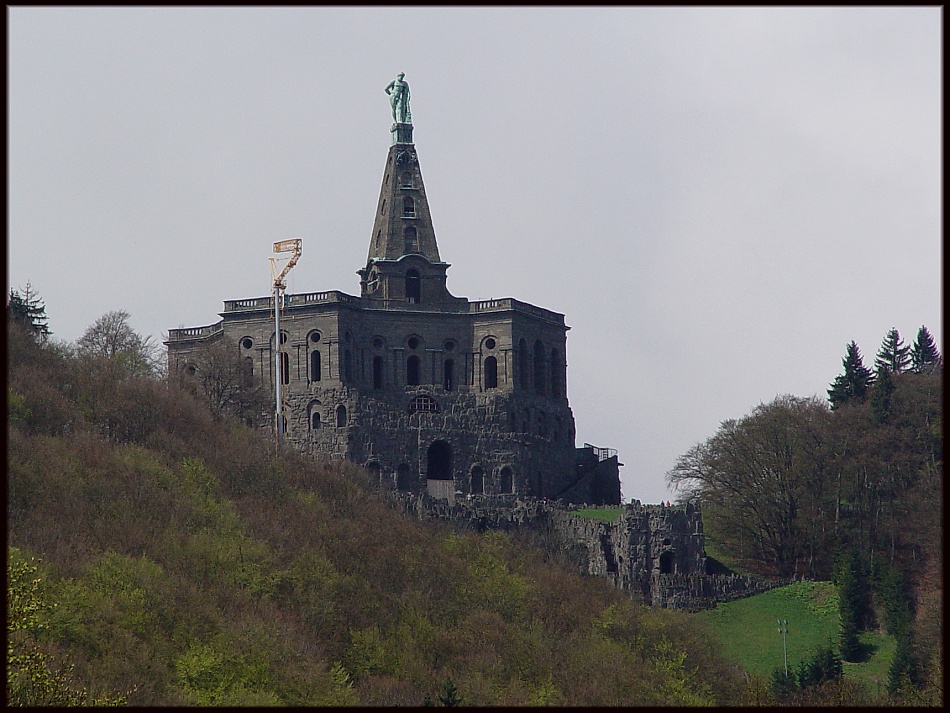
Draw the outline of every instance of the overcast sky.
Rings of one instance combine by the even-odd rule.
[[[568,387],[578,441],[619,450],[624,499],[671,500],[664,476],[681,453],[712,435],[723,419],[740,417],[780,394],[825,395],[851,339],[858,342],[868,367],[891,326],[910,344],[925,324],[942,350],[942,8],[567,8],[251,8],[8,7],[8,283],[19,289],[29,280],[45,301],[55,339],[73,341],[105,311],[124,308],[138,331],[160,339],[169,328],[213,324],[225,300],[269,295],[271,243],[301,236],[304,254],[287,282],[290,293],[335,289],[359,295],[357,269],[364,267],[390,136],[391,114],[384,88],[401,70],[411,87],[414,136],[450,292],[473,300],[512,297],[563,313],[568,324]]]

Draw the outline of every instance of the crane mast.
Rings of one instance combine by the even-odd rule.
[[[280,329],[280,312],[283,300],[282,295],[286,289],[284,279],[300,258],[302,251],[302,241],[299,237],[286,240],[278,241],[273,244],[273,252],[278,253],[293,252],[289,258],[269,257],[271,270],[274,305],[275,335],[275,395],[276,399],[275,414],[275,454],[279,453],[279,449],[282,442],[285,425],[283,413],[283,397],[282,390],[284,371],[284,353]],[[282,260],[287,260],[282,270],[278,271],[277,263]]]

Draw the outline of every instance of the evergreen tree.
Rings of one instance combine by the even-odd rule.
[[[771,680],[771,690],[777,701],[782,702],[798,689],[794,672],[787,673],[783,668],[777,668],[773,670]]]
[[[892,373],[899,373],[905,370],[910,363],[910,347],[904,345],[897,329],[892,327],[885,337],[875,359],[875,369],[878,373],[885,371]]]
[[[457,707],[461,706],[462,700],[461,696],[459,695],[457,687],[453,684],[451,680],[446,680],[444,683],[443,692],[439,694],[438,698],[444,707]]]
[[[843,659],[850,662],[861,662],[864,657],[864,649],[859,639],[859,632],[867,629],[873,624],[871,620],[873,616],[870,601],[870,590],[868,578],[856,554],[852,553],[841,558],[838,565],[835,579],[839,595],[840,637],[840,652]]]
[[[871,391],[869,402],[871,407],[871,411],[875,421],[882,424],[887,422],[891,414],[892,408],[892,397],[895,387],[894,382],[889,369],[880,369],[877,373],[876,379]]]
[[[911,369],[916,373],[926,373],[942,367],[942,357],[935,344],[933,338],[925,326],[921,326],[918,332],[917,337],[911,348],[910,356],[911,358]]]
[[[22,293],[11,288],[9,295],[7,308],[8,320],[18,322],[27,326],[37,336],[45,338],[52,334],[48,328],[48,318],[45,312],[45,304],[28,281],[26,286]]]
[[[863,359],[858,346],[854,340],[847,347],[846,354],[842,361],[844,373],[836,377],[828,391],[828,396],[833,410],[848,402],[854,400],[863,402],[867,396],[874,379],[872,372],[863,365]]]

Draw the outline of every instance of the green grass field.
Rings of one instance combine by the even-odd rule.
[[[572,512],[576,515],[587,518],[601,520],[607,522],[612,522],[617,520],[624,511],[624,508],[611,508],[597,509],[591,508],[589,509],[580,509]]]
[[[718,605],[716,609],[697,613],[696,616],[706,620],[721,640],[724,654],[747,670],[769,676],[774,669],[783,667],[783,636],[778,630],[777,620],[788,620],[786,640],[789,672],[795,672],[801,661],[809,658],[816,649],[829,643],[837,650],[839,621],[837,592],[832,582],[799,582],[758,595]],[[854,677],[871,686],[884,685],[896,644],[891,636],[878,633],[864,633],[861,640],[872,647],[873,654],[866,663],[844,665],[845,675]]]

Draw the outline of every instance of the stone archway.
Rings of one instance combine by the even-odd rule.
[[[427,469],[426,474],[427,480],[453,480],[452,463],[452,450],[450,445],[446,441],[438,440],[432,443],[429,448],[427,454]]]
[[[666,550],[659,556],[659,568],[661,574],[671,574],[674,570],[675,553],[670,550]]]
[[[446,500],[450,505],[455,503],[455,487],[452,463],[452,448],[446,441],[438,440],[432,443],[427,451],[426,480],[427,493],[434,498]]]

